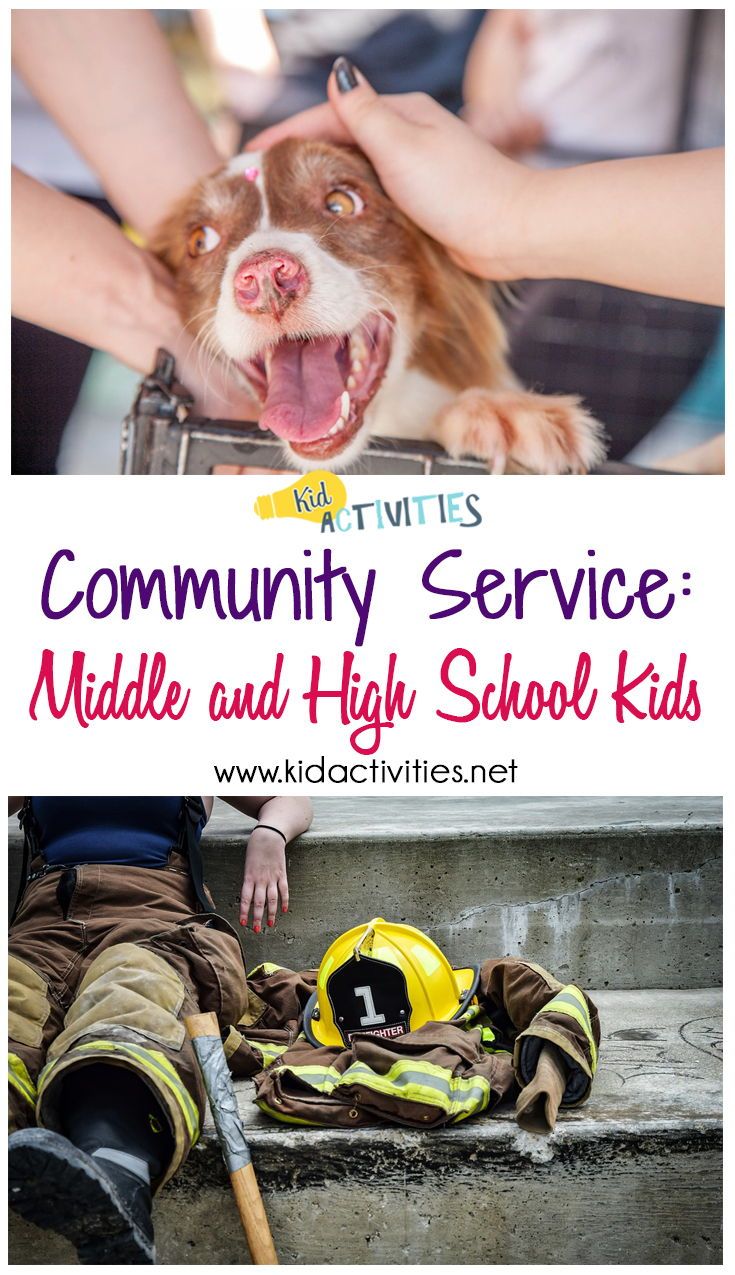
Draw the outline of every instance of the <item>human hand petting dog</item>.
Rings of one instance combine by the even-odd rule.
[[[208,350],[181,319],[173,276],[152,254],[135,245],[110,218],[83,202],[43,185],[15,168],[12,175],[13,314],[106,352],[143,375],[153,366],[158,348],[164,346],[175,356],[178,378],[192,392],[198,410],[205,416],[239,420],[255,420],[260,409],[238,373]],[[38,269],[40,259],[53,263],[52,275]]]
[[[468,126],[423,93],[379,96],[356,68],[344,58],[338,58],[328,82],[329,101],[259,134],[249,145],[249,150],[263,149],[288,136],[312,137],[339,143],[357,144],[371,160],[386,192],[416,224],[445,246],[456,262],[475,275],[499,280],[518,278],[518,264],[512,257],[515,233],[506,239],[505,228],[514,227],[526,207],[522,191],[535,174],[486,145]],[[488,225],[496,226],[495,236],[488,236]]]
[[[722,149],[603,162],[556,170],[533,170],[506,156],[474,134],[468,126],[425,95],[379,96],[347,59],[337,59],[328,83],[328,102],[263,132],[249,144],[262,150],[290,135],[358,144],[372,162],[387,193],[426,232],[445,246],[457,264],[482,277],[499,281],[520,278],[573,278],[717,305],[724,300],[724,153]]]

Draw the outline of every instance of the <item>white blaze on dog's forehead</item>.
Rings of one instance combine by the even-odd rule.
[[[265,186],[263,171],[264,152],[258,151],[240,153],[228,162],[226,172],[230,175],[242,176],[243,181],[250,181],[255,186],[259,193],[261,201],[261,216],[256,229],[263,230],[270,228],[270,218]]]

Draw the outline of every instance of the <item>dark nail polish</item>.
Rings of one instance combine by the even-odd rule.
[[[347,93],[359,85],[353,64],[344,56],[340,56],[335,61],[333,65],[333,71],[338,89],[340,93]]]

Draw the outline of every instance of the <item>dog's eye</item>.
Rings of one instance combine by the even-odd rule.
[[[327,195],[325,201],[325,207],[327,211],[336,216],[357,216],[364,210],[364,202],[358,192],[346,187],[332,189]]]
[[[191,232],[188,242],[188,251],[190,256],[195,257],[207,254],[217,247],[222,239],[219,233],[212,226],[198,226]]]

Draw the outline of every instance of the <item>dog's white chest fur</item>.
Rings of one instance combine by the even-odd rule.
[[[402,368],[395,376],[388,375],[386,381],[366,414],[366,420],[372,436],[425,439],[433,437],[433,427],[440,411],[456,397],[456,392],[440,384],[418,369]]]

